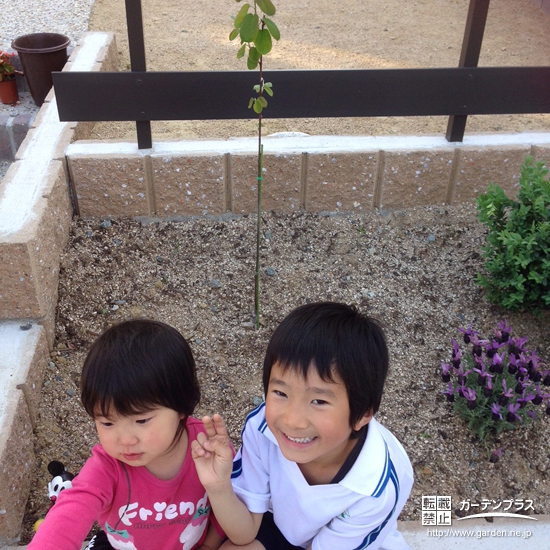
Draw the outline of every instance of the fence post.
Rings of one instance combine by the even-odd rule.
[[[490,0],[470,0],[469,9],[459,63],[459,67],[477,67],[482,43]],[[446,139],[450,142],[463,142],[464,133],[467,119],[467,115],[450,115],[447,126]]]
[[[146,63],[143,28],[141,0],[125,0],[126,14],[128,33],[130,57],[131,69],[134,72],[142,72],[146,71]],[[136,126],[138,145],[138,149],[146,149],[152,147],[151,121],[136,121]]]

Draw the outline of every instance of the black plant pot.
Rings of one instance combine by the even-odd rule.
[[[40,107],[43,103],[53,84],[51,71],[61,71],[67,60],[67,50],[70,40],[67,36],[55,33],[33,33],[16,38],[12,43],[12,48],[17,51],[30,92],[36,105]]]

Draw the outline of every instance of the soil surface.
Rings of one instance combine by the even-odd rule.
[[[451,495],[454,507],[467,498],[474,502],[522,498],[532,500],[535,513],[550,513],[550,457],[547,444],[550,437],[550,420],[541,404],[538,421],[479,443],[442,395],[441,362],[451,360],[451,338],[461,339],[457,328],[472,325],[489,338],[498,321],[507,317],[516,335],[529,337],[529,345],[549,361],[550,345],[547,316],[508,312],[489,304],[473,279],[483,267],[484,226],[477,222],[474,204],[459,206],[415,209],[387,214],[337,215],[264,213],[263,219],[261,303],[261,329],[253,330],[253,284],[256,216],[234,217],[143,225],[131,220],[74,220],[69,247],[62,258],[55,346],[45,378],[36,444],[36,473],[25,519],[25,541],[30,535],[33,522],[47,511],[48,461],[58,458],[75,474],[88,457],[96,437],[94,427],[79,403],[79,377],[84,357],[92,341],[110,324],[129,318],[144,317],[162,320],[178,328],[194,348],[203,394],[196,416],[218,412],[224,416],[236,447],[245,415],[262,400],[261,369],[267,342],[276,325],[295,307],[309,301],[334,300],[357,305],[361,310],[381,319],[386,328],[391,354],[391,369],[378,419],[398,437],[409,454],[415,470],[415,486],[401,518],[419,519],[422,495]],[[505,453],[496,464],[488,462],[491,452],[501,447]]]
[[[451,495],[454,509],[464,500],[532,499],[535,514],[550,514],[550,420],[541,405],[538,421],[479,443],[444,398],[440,364],[451,357],[451,338],[461,338],[457,328],[471,324],[488,337],[498,321],[507,317],[516,335],[528,337],[530,349],[537,349],[548,365],[550,346],[547,317],[528,312],[511,313],[488,303],[473,279],[483,268],[482,248],[486,229],[478,222],[474,204],[383,213],[369,212],[360,215],[280,214],[269,212],[263,215],[261,329],[253,330],[253,285],[256,216],[236,216],[144,225],[132,220],[75,220],[61,264],[55,346],[45,378],[36,442],[36,474],[27,508],[22,543],[31,539],[33,522],[47,512],[48,461],[62,460],[71,472],[78,473],[96,440],[93,424],[80,406],[78,384],[83,359],[93,340],[109,325],[127,318],[144,317],[159,319],[176,326],[189,341],[196,357],[203,395],[197,416],[218,412],[224,415],[236,447],[245,414],[262,400],[261,368],[267,343],[276,325],[295,307],[309,301],[330,300],[347,302],[384,321],[391,353],[391,370],[378,419],[402,441],[415,469],[415,487],[401,519],[419,519],[422,495]],[[456,66],[469,2],[462,0],[404,2],[304,0],[298,8],[287,0],[279,0],[277,19],[283,37],[268,60],[270,68],[307,68]],[[238,4],[229,2],[198,3],[187,0],[143,0],[147,52],[150,70],[242,69],[227,38]],[[493,0],[480,65],[548,65],[550,19],[527,0]],[[442,118],[401,119],[266,121],[267,131],[300,131],[319,134],[443,133],[447,122]],[[256,121],[153,124],[155,139],[253,135]],[[122,66],[128,63],[123,2],[97,1],[92,12],[91,29],[116,31]],[[470,117],[467,130],[513,131],[550,129],[549,116],[509,116],[501,117]],[[135,139],[133,124],[101,124],[95,137]],[[505,452],[496,464],[488,462],[490,453],[500,447]]]

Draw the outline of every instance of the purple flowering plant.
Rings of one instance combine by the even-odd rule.
[[[442,363],[441,379],[446,385],[446,390],[441,392],[459,415],[467,422],[470,430],[483,442],[489,434],[498,435],[501,431],[524,426],[537,418],[537,407],[542,404],[543,412],[550,415],[550,371],[546,367],[537,352],[527,349],[527,337],[513,337],[512,330],[506,319],[498,323],[491,338],[485,339],[480,338],[479,332],[471,327],[458,329],[463,335],[464,343],[470,348],[469,352],[461,350],[455,339],[452,340],[451,362]]]

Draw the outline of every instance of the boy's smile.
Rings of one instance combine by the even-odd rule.
[[[310,367],[306,378],[291,367],[284,371],[277,363],[272,366],[266,398],[266,418],[268,426],[276,438],[282,453],[287,459],[297,463],[309,483],[329,483],[336,474],[355,445],[356,440],[350,438],[351,434],[349,401],[345,386],[335,374],[333,382],[322,380],[314,366]],[[357,430],[368,423],[373,415],[364,416],[353,428]]]
[[[107,454],[131,466],[145,466],[152,474],[161,479],[169,479],[175,476],[179,470],[184,459],[187,447],[187,436],[184,430],[179,441],[174,442],[174,438],[179,426],[182,415],[171,409],[164,407],[156,407],[152,410],[141,414],[122,416],[111,412],[107,418],[97,414],[95,418],[96,426],[100,441]]]

